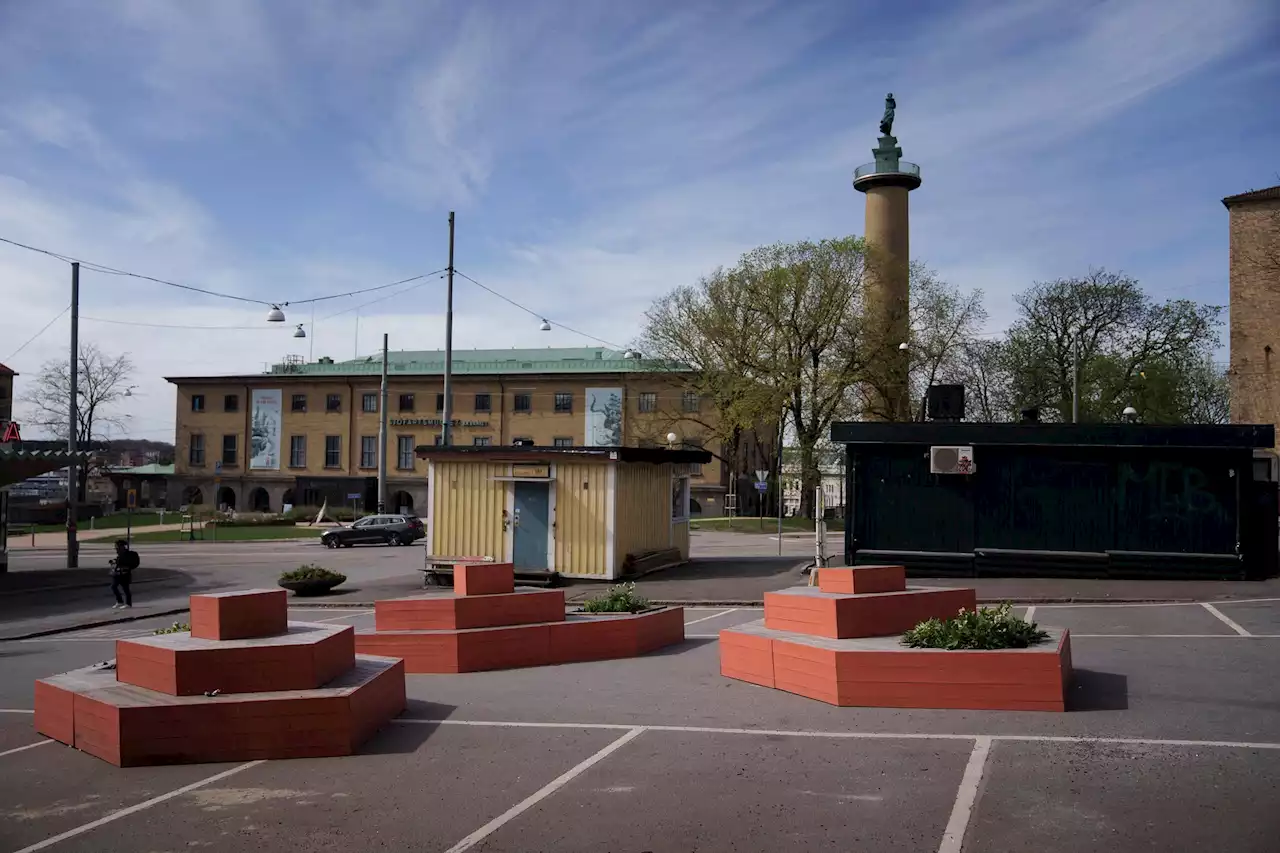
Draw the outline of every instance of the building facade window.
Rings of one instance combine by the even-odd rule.
[[[491,437],[487,436],[477,436],[473,438],[473,445],[479,447],[486,447],[491,446]]]
[[[325,436],[325,468],[339,468],[341,465],[341,450],[342,436]]]
[[[700,411],[701,397],[697,392],[687,391],[682,393],[682,407],[684,412],[693,413]]]
[[[362,411],[368,413],[376,413],[378,410],[378,399],[379,395],[376,393],[364,393],[362,397]]]
[[[399,412],[413,412],[415,409],[415,394],[399,394]]]
[[[684,442],[684,449],[700,450],[704,450],[704,441],[700,439],[689,439]],[[703,477],[703,464],[697,464],[696,466],[690,465],[691,476],[699,478]]]
[[[340,412],[342,407],[342,394],[328,394],[326,397],[326,412]]]
[[[442,446],[443,442],[443,434],[438,434],[434,436],[434,446]]]
[[[415,452],[414,437],[403,435],[397,437],[397,468],[400,470],[411,470],[414,468],[415,456]]]
[[[657,411],[657,392],[640,392],[638,402],[638,410],[642,413],[652,413]]]
[[[307,394],[292,394],[291,399],[291,412],[307,412]]]
[[[474,400],[474,412],[479,413],[487,413],[491,412],[491,395],[488,393],[476,393]]]
[[[290,436],[290,455],[289,466],[295,468],[304,468],[306,465],[306,436],[298,435]]]
[[[570,437],[555,437],[553,440],[553,446],[557,448],[570,448],[574,446],[573,439]]]
[[[201,394],[193,394],[191,397],[191,411],[196,412],[201,412],[205,411],[205,395]]]
[[[236,465],[238,445],[238,436],[234,434],[224,435],[222,439],[222,448],[221,461],[224,466],[232,466]]]
[[[534,443],[531,437],[524,436],[515,436],[512,440],[513,446],[533,446]]]
[[[239,410],[238,401],[239,399],[237,394],[229,394],[224,396],[224,412],[236,412]]]
[[[189,464],[192,466],[203,466],[205,463],[205,453],[204,436],[201,434],[193,434],[190,436],[189,453]]]
[[[556,392],[554,396],[554,412],[559,413],[572,413],[573,409],[573,397],[572,393],[566,392]]]
[[[517,413],[528,413],[532,412],[532,395],[529,393],[517,393],[513,395],[513,410]]]
[[[377,436],[361,436],[361,445],[360,468],[373,468],[377,467]]]
[[[442,393],[436,393],[435,398],[436,412],[441,413],[444,411],[445,403],[445,395]]]

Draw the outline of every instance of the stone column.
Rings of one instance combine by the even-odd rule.
[[[900,159],[902,151],[894,137],[885,135],[879,138],[879,146],[872,150],[876,160],[855,170],[854,188],[866,195],[865,236],[868,245],[866,303],[866,339],[871,348],[870,380],[867,388],[870,407],[866,417],[875,420],[909,420],[911,416],[908,374],[910,353],[898,348],[909,339],[909,192],[922,184],[918,166]]]

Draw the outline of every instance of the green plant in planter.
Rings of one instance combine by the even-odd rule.
[[[650,601],[638,595],[634,583],[625,583],[610,587],[604,594],[584,600],[582,610],[589,613],[637,613],[648,609],[651,605]]]
[[[282,573],[279,580],[283,582],[322,581],[337,585],[345,581],[347,576],[321,566],[313,564],[303,564],[297,569]]]
[[[995,608],[980,608],[974,611],[962,610],[956,616],[943,620],[934,618],[922,622],[903,635],[902,643],[910,647],[955,650],[992,650],[1029,647],[1044,641],[1050,636],[1037,625],[1013,614],[1010,603],[1006,602]]]
[[[156,629],[152,634],[161,635],[188,632],[191,630],[190,624],[175,622],[171,626],[164,628]]]

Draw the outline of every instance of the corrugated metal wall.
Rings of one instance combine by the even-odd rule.
[[[670,466],[639,463],[618,465],[616,507],[615,570],[619,572],[627,554],[634,554],[680,545],[671,539],[672,486]],[[687,555],[687,525],[682,553]]]
[[[504,536],[502,521],[507,483],[492,478],[506,475],[508,466],[502,464],[438,461],[434,463],[436,482],[433,486],[434,496],[433,540],[430,547],[437,556],[491,556],[498,560],[504,559]]]
[[[564,574],[599,576],[608,576],[608,567],[606,562],[608,463],[561,462],[556,464],[554,527],[555,547],[554,569]]]

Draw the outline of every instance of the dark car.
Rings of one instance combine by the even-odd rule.
[[[426,536],[422,520],[416,516],[400,514],[369,515],[356,521],[349,526],[336,528],[326,532],[320,537],[321,544],[329,548],[348,547],[359,544],[407,545]]]

